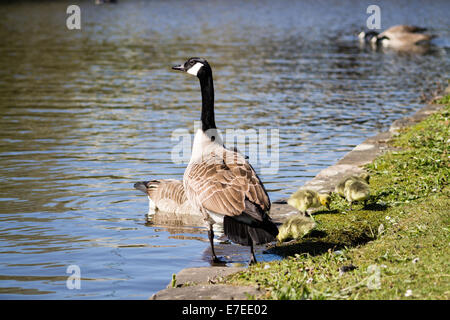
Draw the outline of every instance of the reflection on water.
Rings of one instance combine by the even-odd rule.
[[[433,50],[424,55],[374,51],[359,48],[355,36],[365,24],[367,4],[356,1],[339,2],[338,8],[322,2],[298,1],[285,1],[193,1],[188,4],[176,1],[121,1],[116,5],[95,6],[93,1],[81,1],[82,31],[69,31],[65,26],[65,2],[16,2],[0,5],[0,155],[0,298],[146,298],[166,286],[172,274],[185,267],[208,265],[209,248],[203,229],[195,228],[174,231],[146,224],[147,199],[133,188],[133,182],[156,177],[181,179],[186,164],[171,163],[172,131],[178,128],[186,128],[193,132],[194,123],[199,117],[200,94],[197,80],[170,71],[170,66],[192,56],[206,57],[213,66],[216,92],[216,122],[221,129],[278,128],[280,132],[280,169],[275,175],[261,175],[273,200],[285,196],[350,150],[365,138],[385,128],[394,120],[419,108],[420,89],[430,90],[446,80],[442,70],[448,70],[449,24],[447,13],[450,9],[448,1],[381,2],[383,28],[398,23],[425,25],[439,36]],[[66,286],[68,265],[78,265],[81,270],[81,290],[69,290]],[[230,260],[248,261],[248,248],[235,247],[242,254]]]

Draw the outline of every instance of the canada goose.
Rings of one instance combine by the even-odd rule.
[[[168,213],[181,214],[189,214],[194,213],[194,210],[190,204],[185,194],[182,181],[173,179],[163,179],[159,180],[153,180],[134,183],[134,187],[148,195],[149,201],[149,214],[153,213],[157,210],[163,211]]]
[[[355,175],[348,176],[342,179],[335,187],[335,192],[341,196],[343,198],[345,198],[344,190],[345,184],[348,180],[362,181],[363,182],[369,184],[370,176],[368,173],[363,172],[357,176]]]
[[[277,237],[278,241],[281,242],[285,241],[287,239],[299,239],[306,235],[309,231],[315,227],[315,223],[314,220],[301,214],[292,215],[288,220],[283,223],[279,229],[279,233]]]
[[[404,33],[421,33],[427,30],[426,28],[419,27],[415,26],[403,25],[397,25],[389,28],[382,32],[381,35],[388,35],[386,36]],[[376,38],[381,34],[378,31],[370,30],[366,32],[362,31],[358,36],[359,39],[364,41],[368,43],[369,41],[370,43],[373,38]]]
[[[315,191],[307,189],[299,189],[293,194],[291,196],[288,200],[288,204],[298,210],[304,214],[306,214],[307,209],[320,207],[321,205],[326,206],[329,211],[330,207],[330,203],[331,199],[329,194],[320,194]]]
[[[268,215],[270,208],[270,199],[261,181],[252,167],[240,153],[224,148],[222,140],[217,131],[214,114],[214,93],[212,71],[208,62],[204,59],[195,57],[188,59],[184,64],[173,66],[173,70],[179,70],[198,77],[200,83],[202,98],[201,121],[203,126],[196,133],[193,144],[191,159],[185,171],[183,181],[186,195],[194,208],[198,208],[201,212],[205,222],[209,227],[208,234],[212,251],[213,262],[219,262],[214,250],[213,240],[214,236],[213,229],[213,224],[223,222],[225,235],[232,241],[242,245],[250,246],[251,254],[251,264],[256,262],[253,245],[272,242],[278,234],[277,228]]]
[[[405,48],[430,43],[428,42],[436,36],[422,33],[427,29],[422,27],[403,25],[397,25],[387,29],[383,32],[379,34],[375,31],[361,32],[358,36],[360,40],[365,42],[370,43],[374,46],[390,47],[397,48]]]
[[[350,210],[352,210],[352,206],[353,202],[358,201],[364,201],[364,205],[366,205],[368,200],[370,196],[370,188],[368,184],[360,180],[354,180],[350,179],[346,181],[344,188],[344,193],[345,197],[349,203],[350,205]]]

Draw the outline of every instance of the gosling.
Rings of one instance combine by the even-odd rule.
[[[364,201],[364,206],[368,205],[367,204],[367,200],[369,199],[370,195],[370,188],[368,184],[359,180],[354,180],[350,179],[345,183],[344,190],[344,194],[347,201],[349,202],[350,206],[350,210],[352,210],[352,206],[353,202],[358,201]]]
[[[295,208],[305,215],[306,215],[308,208],[316,208],[322,205],[326,207],[329,211],[330,207],[331,198],[329,194],[320,194],[315,191],[307,189],[300,189],[293,194],[292,194],[288,201],[289,205]]]
[[[282,225],[279,229],[279,233],[276,239],[281,243],[288,239],[292,239],[294,240],[302,238],[304,236],[311,230],[315,227],[315,223],[312,219],[305,216],[301,214],[298,214],[291,217],[286,221]]]
[[[344,189],[346,182],[350,180],[356,181],[360,181],[364,183],[369,184],[370,176],[368,173],[363,172],[357,176],[356,175],[348,176],[341,180],[335,187],[335,192],[341,196],[343,198],[345,198]]]

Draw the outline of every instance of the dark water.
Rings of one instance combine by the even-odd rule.
[[[216,123],[223,129],[279,129],[279,170],[261,176],[273,200],[288,195],[367,137],[387,128],[393,120],[413,112],[421,106],[421,94],[435,89],[446,82],[449,68],[450,26],[448,1],[412,1],[380,2],[383,28],[400,23],[423,25],[439,36],[432,51],[426,55],[376,52],[359,48],[355,36],[365,24],[367,7],[372,1],[120,1],[117,5],[94,6],[92,1],[75,1],[81,8],[81,32],[66,29],[66,8],[70,2],[15,2],[0,5],[0,290],[0,298],[146,298],[166,286],[172,274],[185,267],[208,265],[206,235],[201,228],[171,229],[146,224],[147,198],[133,189],[133,182],[157,177],[181,179],[186,163],[172,163],[171,152],[177,142],[172,139],[174,130],[194,131],[194,121],[199,119],[200,94],[197,79],[171,71],[170,66],[192,56],[206,57],[213,66],[216,92]],[[69,290],[66,285],[68,265],[78,265],[81,271],[81,289]],[[245,248],[243,260],[249,259]]]

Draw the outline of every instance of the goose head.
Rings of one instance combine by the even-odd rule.
[[[205,133],[212,129],[215,133],[217,130],[214,117],[214,87],[211,67],[205,59],[196,57],[191,57],[184,64],[172,66],[172,69],[185,72],[197,77],[199,79],[200,83],[202,98],[202,109],[201,113],[202,131]],[[216,136],[214,133],[206,133],[212,142]]]
[[[374,39],[377,39],[377,37],[379,33],[375,31],[371,30],[366,32],[362,31],[358,36],[358,38],[362,41],[366,42],[370,42]]]
[[[368,173],[364,172],[359,175],[359,177],[365,181],[366,181],[366,182],[368,185],[371,177]]]
[[[319,202],[329,210],[330,210],[331,197],[330,194],[319,194],[318,196]]]
[[[204,76],[208,73],[211,73],[211,68],[209,64],[205,59],[196,57],[192,57],[187,60],[184,64],[178,65],[173,66],[172,69],[175,70],[182,71],[197,77],[200,78]]]

